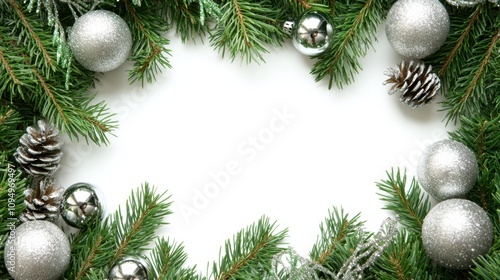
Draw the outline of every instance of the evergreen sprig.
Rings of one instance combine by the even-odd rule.
[[[214,262],[212,266],[212,271],[209,279],[219,280],[240,279],[258,279],[271,273],[271,261],[274,255],[278,254],[283,250],[284,240],[288,230],[282,230],[277,232],[277,223],[271,223],[269,217],[261,217],[257,222],[240,231],[233,236],[232,240],[227,240],[220,254],[218,262]]]
[[[273,7],[271,1],[267,0],[237,0],[231,1],[225,0],[221,2],[221,16],[216,27],[210,37],[210,42],[224,57],[227,51],[231,60],[233,60],[238,56],[247,63],[254,61],[258,62],[264,60],[263,54],[268,53],[268,45],[280,46],[286,35],[277,25],[277,19],[281,12]]]
[[[395,0],[357,0],[355,1],[335,1],[331,12],[335,34],[332,39],[332,46],[323,53],[318,56],[318,60],[311,70],[311,74],[316,75],[316,81],[319,81],[328,76],[330,89],[334,83],[339,87],[353,82],[355,74],[359,72],[362,68],[359,59],[365,55],[376,39],[376,33],[385,16],[388,9]]]
[[[498,41],[500,29],[500,21],[498,9],[493,7],[492,3],[482,3],[471,9],[448,9],[450,13],[450,31],[444,46],[432,56],[425,60],[433,65],[443,79],[446,99],[443,103],[443,109],[447,111],[447,120],[455,122],[462,116],[470,116],[477,112],[481,111],[484,106],[498,98],[493,94],[500,89],[500,81],[494,76],[499,74],[500,57],[499,52],[500,45]]]
[[[341,209],[334,207],[328,212],[328,215],[320,225],[320,233],[309,255],[312,260],[331,271],[338,271],[349,257],[350,257],[354,249],[361,240],[365,240],[368,236],[362,233],[362,228],[365,222],[360,220],[359,214],[352,217],[352,218]]]
[[[171,67],[167,56],[170,54],[170,50],[166,48],[170,41],[161,34],[168,30],[169,24],[165,18],[158,16],[159,8],[156,3],[149,1],[145,2],[140,6],[136,6],[128,0],[124,0],[121,8],[119,14],[123,16],[131,31],[133,43],[131,60],[134,61],[134,67],[129,73],[129,79],[131,82],[140,81],[143,85],[145,81],[152,82],[157,74],[164,68]]]
[[[429,211],[431,207],[428,195],[423,193],[417,181],[413,178],[408,188],[407,179],[405,171],[401,172],[398,168],[396,172],[392,170],[386,173],[388,178],[377,183],[376,184],[380,191],[379,195],[381,200],[386,203],[384,209],[394,211],[399,216],[401,224],[410,231],[420,234],[424,218]]]
[[[171,203],[166,193],[156,194],[156,188],[150,187],[148,183],[144,183],[143,185],[132,193],[126,203],[124,211],[119,207],[115,213],[92,227],[80,232],[72,241],[71,246],[72,254],[71,265],[66,274],[66,278],[75,280],[84,279],[105,279],[100,276],[106,275],[112,265],[122,257],[143,255],[147,249],[148,244],[154,240],[156,231],[161,226],[166,224],[165,219],[167,215],[171,214],[170,209]]]
[[[413,231],[409,231],[402,229],[395,240],[389,245],[370,271],[370,273],[376,279],[436,279],[437,272],[444,272],[434,266],[431,260],[427,255],[422,244],[420,235]],[[449,279],[453,279],[451,276]],[[442,277],[446,279],[447,277]]]
[[[182,244],[177,244],[169,240],[165,240],[164,238],[158,238],[152,251],[148,259],[149,275],[150,279],[165,280],[191,280],[202,279],[197,273],[195,268],[186,268],[185,263],[187,259],[187,255],[184,251]]]

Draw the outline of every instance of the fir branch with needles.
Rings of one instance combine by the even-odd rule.
[[[202,279],[197,273],[195,267],[187,268],[184,266],[188,256],[184,251],[182,244],[176,244],[175,242],[162,238],[158,238],[152,250],[148,259],[148,263],[150,279],[167,280],[193,280]]]
[[[123,16],[131,31],[133,42],[131,60],[134,61],[134,67],[129,73],[129,79],[131,82],[140,81],[143,85],[146,80],[149,84],[154,80],[156,75],[164,68],[171,68],[168,58],[171,51],[165,47],[170,43],[168,39],[164,37],[161,33],[167,31],[169,26],[167,20],[158,16],[158,6],[153,2],[147,1],[140,6],[136,6],[128,0],[124,0],[122,10],[118,12]]]
[[[114,214],[84,230],[74,237],[71,244],[72,255],[71,268],[66,271],[66,277],[69,279],[92,279],[91,275],[97,271],[108,271],[111,266],[118,260],[123,257],[133,255],[135,256],[144,254],[150,242],[154,240],[157,229],[166,224],[165,219],[171,213],[170,209],[171,203],[166,193],[157,194],[155,188],[150,186],[145,182],[141,187],[131,193],[125,207],[122,213],[120,206]]]
[[[214,262],[212,266],[211,279],[218,280],[241,279],[257,279],[265,275],[271,274],[271,261],[274,255],[278,254],[283,250],[284,240],[288,230],[282,230],[277,232],[277,224],[270,222],[269,218],[265,217],[261,217],[257,222],[240,231],[233,236],[232,240],[227,240],[223,250],[220,254],[218,262]]]
[[[332,10],[335,15],[332,19],[335,32],[332,39],[332,46],[323,53],[317,56],[318,60],[311,70],[311,74],[316,76],[316,82],[325,78],[329,79],[328,85],[331,89],[334,83],[339,87],[353,82],[355,74],[362,69],[359,59],[365,55],[376,39],[375,37],[379,27],[382,22],[389,6],[396,1],[372,0],[359,0],[346,3],[339,1],[335,1]]]
[[[352,252],[359,242],[367,238],[367,236],[361,232],[364,222],[360,220],[360,216],[356,215],[352,217],[345,213],[342,208],[338,209],[334,206],[328,213],[328,215],[320,225],[320,233],[309,255],[312,260],[331,271],[338,271],[346,260],[351,256]]]
[[[227,51],[232,62],[239,55],[242,61],[249,63],[253,61],[258,62],[264,62],[264,53],[269,53],[268,45],[280,46],[286,35],[276,24],[276,20],[281,13],[272,6],[272,2],[268,0],[251,1],[249,0],[226,0],[221,2],[221,16],[210,37],[210,42],[224,57]]]
[[[382,180],[376,184],[379,189],[379,193],[380,199],[386,203],[384,209],[393,211],[400,217],[400,223],[410,231],[420,233],[423,223],[424,218],[429,211],[431,206],[428,195],[423,193],[417,181],[413,178],[408,188],[407,187],[407,182],[406,171],[401,171],[398,169],[395,173],[394,169],[387,173],[387,179]]]

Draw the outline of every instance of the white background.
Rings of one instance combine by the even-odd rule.
[[[121,126],[110,139],[110,145],[104,147],[68,142],[64,148],[64,163],[57,175],[60,184],[66,187],[78,182],[87,182],[98,188],[105,203],[107,213],[115,211],[118,205],[124,203],[131,191],[146,181],[172,196],[174,214],[166,218],[169,225],[161,229],[159,234],[183,243],[189,256],[187,263],[205,271],[207,263],[217,259],[220,246],[235,233],[266,215],[279,224],[279,229],[289,228],[288,244],[306,257],[319,234],[319,226],[333,206],[342,207],[352,216],[360,212],[362,219],[367,220],[366,229],[375,231],[390,213],[382,210],[383,204],[379,199],[375,182],[387,178],[385,172],[393,167],[407,168],[409,176],[413,176],[419,156],[425,146],[447,136],[444,115],[437,102],[418,109],[412,109],[400,103],[398,96],[387,95],[389,86],[383,86],[385,69],[399,62],[400,58],[388,44],[382,27],[374,47],[362,61],[364,70],[356,76],[354,85],[328,90],[327,80],[316,83],[309,73],[314,61],[298,53],[288,41],[282,48],[271,48],[265,63],[245,65],[238,58],[233,62],[214,51],[207,41],[182,44],[178,36],[170,33],[172,56],[170,60],[173,68],[164,70],[152,85],[129,84],[127,77],[131,64],[127,63],[118,69],[99,77],[96,101],[106,100]],[[229,176],[229,183],[224,188],[208,189],[215,181],[209,174],[225,172],[227,164],[238,164],[237,174]],[[277,121],[276,111],[293,115],[286,123]],[[252,137],[258,138],[258,148],[252,147]],[[208,191],[210,197],[205,200],[199,197]]]

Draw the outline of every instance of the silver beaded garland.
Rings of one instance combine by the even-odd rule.
[[[67,268],[70,260],[70,247],[68,239],[62,230],[52,223],[47,221],[36,220],[23,223],[10,233],[10,236],[5,245],[4,258],[6,267],[12,277],[17,280],[55,280],[60,278]]]
[[[493,232],[492,223],[487,214],[481,207],[470,201],[463,199],[450,199],[437,204],[427,215],[424,220],[422,228],[422,239],[424,247],[429,257],[441,266],[452,269],[467,269],[472,265],[472,261],[483,254],[487,253],[493,241]]]
[[[61,204],[61,215],[67,224],[73,227],[80,228],[84,228],[102,217],[102,206],[96,193],[91,185],[84,183],[76,183],[65,190]]]
[[[318,55],[322,53],[330,46],[333,33],[333,28],[328,16],[320,12],[314,11],[310,11],[305,13],[294,22],[288,21],[284,23],[283,30],[291,35],[293,44],[297,50],[303,54],[310,56]]]
[[[111,280],[148,280],[148,275],[147,270],[145,264],[139,259],[131,257],[127,257],[117,261],[109,271],[108,279]]]
[[[443,200],[451,198],[458,198],[462,197],[473,188],[477,180],[478,174],[478,164],[474,153],[462,143],[451,140],[442,140],[432,144],[425,149],[419,160],[417,168],[417,177],[420,184],[431,196],[438,200]]]
[[[123,19],[115,13],[104,10],[95,10],[87,13],[78,18],[72,28],[69,34],[68,43],[76,60],[87,69],[97,72],[106,72],[115,69],[124,63],[130,55],[132,44],[132,38],[129,28]]]
[[[434,53],[444,44],[448,34],[450,26],[449,16],[444,6],[437,0],[398,0],[391,8],[387,16],[385,31],[389,42],[396,52],[405,57],[412,59],[419,59],[424,58]]]

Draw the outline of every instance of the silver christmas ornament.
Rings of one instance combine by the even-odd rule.
[[[123,19],[115,13],[104,10],[95,10],[87,13],[78,18],[69,33],[68,42],[76,60],[87,69],[97,72],[106,72],[115,69],[124,63],[130,55],[132,44],[132,38],[129,28]]]
[[[485,0],[447,0],[447,2],[451,5],[457,6],[460,7],[472,7],[480,3],[484,3],[487,1]],[[500,6],[500,1],[498,0],[487,0],[490,2],[496,5],[497,7]]]
[[[101,218],[102,214],[102,206],[96,193],[91,185],[84,183],[76,183],[71,186],[64,192],[61,207],[61,215],[67,224],[73,227],[80,228],[84,228]]]
[[[47,221],[34,220],[23,223],[10,233],[10,237],[7,241],[5,246],[4,257],[6,267],[12,277],[17,280],[54,280],[59,279],[67,269],[70,259],[70,247],[68,239],[62,230],[52,223]]]
[[[451,140],[441,140],[430,145],[424,150],[419,160],[417,168],[417,177],[420,184],[431,196],[438,200],[443,200],[451,198],[458,198],[462,197],[473,188],[477,180],[478,174],[478,164],[474,153],[462,143]]]
[[[328,16],[322,13],[315,11],[310,11],[305,13],[294,22],[288,21],[283,25],[283,30],[291,35],[293,44],[297,50],[303,54],[310,56],[318,55],[322,53],[330,46],[333,33],[333,28]]]
[[[142,261],[136,258],[128,257],[117,261],[109,271],[108,279],[111,280],[146,280],[148,279],[146,266]]]
[[[389,42],[396,52],[407,58],[414,59],[419,59],[424,58],[434,53],[444,44],[449,32],[450,24],[449,16],[444,6],[437,0],[398,0],[391,8],[387,16],[385,31]]]
[[[460,270],[469,268],[477,257],[487,253],[493,241],[493,232],[492,223],[486,212],[478,205],[470,201],[463,199],[450,199],[437,204],[427,215],[424,220],[422,228],[422,239],[425,250],[430,258],[440,265],[447,268]]]

